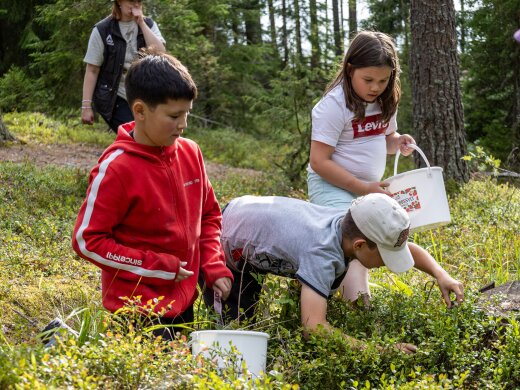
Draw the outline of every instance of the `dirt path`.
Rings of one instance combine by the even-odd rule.
[[[88,171],[95,165],[104,148],[87,145],[77,144],[65,145],[61,144],[41,145],[24,145],[17,144],[7,147],[0,146],[0,161],[7,161],[19,163],[26,162],[30,162],[42,167],[50,165],[73,167]],[[256,171],[248,169],[235,168],[224,165],[207,162],[206,167],[209,176],[211,180],[219,180],[232,173],[248,175],[259,175],[260,173]]]

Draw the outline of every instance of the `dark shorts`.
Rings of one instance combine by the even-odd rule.
[[[122,124],[130,122],[134,120],[133,114],[127,101],[119,96],[117,96],[116,100],[112,114],[112,117],[110,121],[106,121],[112,131],[116,133],[119,126]]]

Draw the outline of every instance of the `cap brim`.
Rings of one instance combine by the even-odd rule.
[[[407,271],[414,266],[414,261],[410,251],[406,243],[400,248],[393,249],[391,250],[386,248],[378,245],[378,249],[382,259],[384,263],[392,272],[397,273],[402,273]]]

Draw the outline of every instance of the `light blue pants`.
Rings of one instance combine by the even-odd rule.
[[[352,200],[356,198],[355,195],[343,189],[333,185],[324,180],[321,176],[313,172],[308,172],[307,176],[308,192],[310,202],[315,204],[344,210],[345,212],[350,208]]]
[[[331,184],[326,181],[317,174],[313,172],[307,172],[308,193],[310,202],[324,206],[340,209],[346,211],[350,208],[352,200],[356,198],[354,194]],[[344,300],[349,301],[356,301],[360,295],[366,295],[370,296],[370,290],[368,282],[369,274],[369,270],[362,265],[357,259],[352,259],[347,270],[347,273],[340,286],[339,290]]]

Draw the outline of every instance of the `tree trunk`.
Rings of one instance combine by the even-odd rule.
[[[465,53],[466,29],[465,22],[466,24],[465,7],[465,0],[460,0],[460,45],[461,53]]]
[[[293,1],[294,13],[295,30],[296,46],[297,54],[299,62],[303,62],[302,38],[301,29],[301,21],[299,1],[301,0],[295,0]]]
[[[310,20],[310,34],[309,38],[311,45],[311,69],[317,69],[320,65],[320,61],[321,53],[319,41],[318,19],[317,6],[316,0],[309,0]]]
[[[413,125],[416,132],[416,142],[426,154],[431,164],[443,167],[445,178],[451,178],[457,181],[467,181],[469,177],[468,166],[462,158],[467,152],[459,77],[459,66],[457,54],[457,41],[453,0],[412,0],[411,13],[411,33],[412,37],[410,63],[413,104]],[[424,166],[424,162],[416,160],[419,166]]]
[[[330,28],[331,26],[329,16],[329,0],[325,0],[325,5],[324,10],[325,18],[324,22],[325,28],[325,38],[324,36],[325,53],[327,53],[325,56],[325,62],[328,62],[326,57],[329,57],[328,53],[329,53],[331,49],[330,42],[331,42],[330,37]]]
[[[404,34],[403,32],[404,40],[404,44],[403,51],[408,54],[409,54],[410,29],[409,22],[409,4],[406,4],[401,0],[400,1],[399,5],[400,9],[400,13],[402,16],[403,22],[403,26]]]
[[[340,57],[343,53],[343,48],[342,33],[340,27],[340,13],[338,0],[332,0],[333,24],[334,45],[335,49],[335,55]]]
[[[268,0],[267,2],[268,6],[269,22],[269,29],[272,47],[276,56],[278,57],[277,35],[276,30],[276,26],[275,19],[276,21],[275,10],[273,0]]]
[[[349,37],[352,38],[357,32],[357,1],[355,0],[349,0]]]
[[[248,45],[255,44],[262,44],[262,36],[261,13],[261,5],[259,0],[248,0],[243,3],[244,10],[245,28],[246,40]]]
[[[346,38],[345,36],[344,21],[345,21],[344,14],[344,1],[342,0],[340,0],[339,6],[340,8],[340,13],[339,11],[340,17],[340,27],[341,35],[343,43],[344,43]],[[346,49],[344,48],[343,48],[344,50]],[[347,40],[348,42],[348,37]]]
[[[287,6],[286,1],[288,0],[282,0],[282,35],[283,57],[283,68],[284,68],[288,65],[289,59],[288,35],[287,24]]]
[[[519,45],[515,45],[515,54],[512,61],[513,63],[512,69],[514,82],[513,85],[513,101],[511,113],[512,117],[512,149],[507,162],[513,169],[520,169],[520,49]]]
[[[11,134],[7,128],[8,127],[4,124],[2,115],[0,112],[0,144],[1,144],[7,141],[14,141],[15,139],[15,137]]]
[[[231,28],[233,36],[233,44],[238,46],[240,42],[239,38],[243,35],[240,33],[239,20],[239,11],[236,5],[232,5],[231,26]]]

